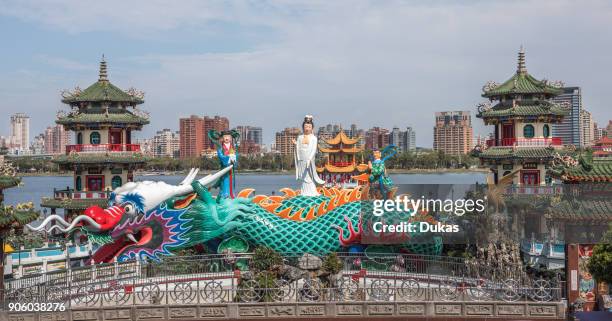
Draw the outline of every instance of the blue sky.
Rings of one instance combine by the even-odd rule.
[[[88,86],[96,80],[98,63],[102,54],[106,54],[111,82],[122,88],[136,87],[146,92],[144,108],[151,112],[152,122],[139,136],[146,137],[163,128],[177,129],[179,116],[218,114],[228,116],[232,125],[256,125],[264,127],[265,143],[271,143],[275,131],[299,124],[304,114],[314,114],[317,126],[328,123],[357,124],[364,129],[374,125],[416,128],[418,146],[431,146],[435,110],[476,110],[483,84],[489,80],[504,81],[515,71],[517,49],[523,44],[527,52],[527,68],[534,76],[582,86],[584,107],[593,113],[595,121],[604,124],[612,117],[609,94],[609,82],[612,66],[609,54],[612,50],[612,4],[607,1],[473,1],[459,2],[437,1],[221,1],[0,1],[0,109],[5,116],[0,122],[0,135],[8,135],[8,114],[22,110],[32,116],[32,137],[54,122],[56,111],[66,108],[60,102],[60,90]],[[473,119],[476,132],[484,134],[488,132],[478,119]]]

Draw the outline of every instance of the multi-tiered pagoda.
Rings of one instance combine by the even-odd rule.
[[[335,137],[325,140],[323,144],[319,147],[319,151],[327,157],[324,165],[316,169],[321,177],[330,186],[336,185],[347,186],[354,182],[351,177],[367,170],[367,165],[357,163],[357,154],[363,151],[363,147],[358,147],[359,138],[349,138],[342,129]],[[364,163],[362,158],[361,163]]]
[[[518,57],[518,67],[515,74],[508,80],[502,84],[490,82],[484,86],[482,96],[489,99],[489,103],[479,104],[477,117],[482,118],[486,125],[494,125],[494,138],[487,140],[487,145],[478,155],[482,163],[489,166],[495,182],[502,177],[511,173],[516,173],[513,183],[517,185],[537,185],[544,184],[551,179],[547,174],[547,169],[563,143],[560,138],[552,136],[552,124],[561,122],[568,113],[566,109],[552,102],[551,98],[561,93],[561,83],[552,83],[546,80],[539,81],[528,73],[525,64],[525,53],[521,47]]]
[[[55,189],[53,198],[43,198],[41,206],[51,208],[52,215],[57,208],[64,208],[66,219],[92,205],[106,207],[110,192],[115,188],[134,179],[134,171],[143,167],[147,160],[140,151],[140,146],[132,142],[132,131],[141,130],[143,126],[149,123],[149,115],[136,107],[143,103],[144,94],[132,88],[126,91],[121,90],[108,80],[106,63],[103,58],[100,63],[99,80],[84,90],[77,87],[72,91],[64,91],[62,101],[72,109],[68,112],[59,111],[56,123],[63,125],[65,129],[74,132],[73,140],[76,144],[66,146],[66,153],[53,160],[61,169],[73,171],[73,188],[62,187]]]

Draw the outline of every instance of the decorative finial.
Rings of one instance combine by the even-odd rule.
[[[522,74],[528,73],[525,65],[525,53],[524,48],[521,44],[520,50],[518,54],[518,62],[517,73]]]
[[[102,59],[100,63],[99,77],[99,81],[108,81],[107,74],[107,65],[106,63],[104,53],[102,56]]]

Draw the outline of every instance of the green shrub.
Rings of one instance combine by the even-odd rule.
[[[324,270],[331,273],[332,274],[336,274],[340,272],[343,268],[343,264],[342,260],[340,260],[335,252],[333,252],[326,255],[323,260],[322,266]]]
[[[255,249],[251,263],[251,268],[257,271],[270,271],[279,266],[283,264],[283,259],[281,255],[275,251],[267,247],[259,247]]]

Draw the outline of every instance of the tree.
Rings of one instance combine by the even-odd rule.
[[[594,247],[592,256],[589,261],[588,266],[589,271],[596,280],[600,282],[612,283],[612,223],[610,223],[609,227],[602,240],[602,243],[598,244]]]

